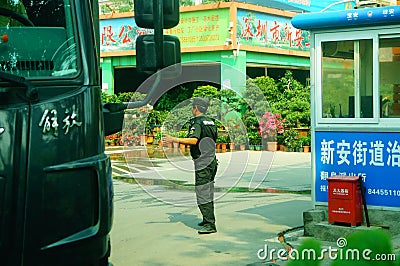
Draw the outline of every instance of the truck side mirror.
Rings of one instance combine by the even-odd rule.
[[[123,124],[124,115],[124,111],[127,107],[127,104],[121,103],[107,103],[103,105],[104,126],[105,136],[116,133],[122,130]]]

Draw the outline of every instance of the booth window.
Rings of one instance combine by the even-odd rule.
[[[373,118],[373,44],[372,40],[345,40],[341,41],[327,41],[321,43],[322,49],[322,118]]]
[[[400,65],[400,38],[398,37],[396,38],[390,38],[380,39],[379,44],[379,48],[380,88],[381,106],[381,110],[380,117],[385,118],[400,118],[400,77],[399,73]]]

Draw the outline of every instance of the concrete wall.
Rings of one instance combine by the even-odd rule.
[[[312,236],[322,240],[331,241],[335,241],[339,238],[358,230],[373,230],[382,228],[392,236],[400,234],[399,218],[398,218],[400,213],[397,211],[386,210],[370,209],[369,208],[368,213],[370,224],[370,228],[366,227],[366,222],[364,212],[363,215],[363,225],[355,227],[345,226],[328,225],[328,206],[316,206],[315,209],[307,211],[303,213],[304,233],[307,236]]]

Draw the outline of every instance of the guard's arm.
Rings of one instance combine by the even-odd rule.
[[[164,135],[163,141],[168,142],[166,143],[175,142],[187,145],[196,145],[198,142],[200,138],[201,134],[201,130],[202,130],[200,125],[195,123],[191,127],[188,134],[188,137],[184,138],[173,137],[167,134]]]
[[[186,138],[181,138],[173,137],[167,134],[165,134],[163,138],[163,142],[169,143],[174,142],[175,142],[187,145],[196,145],[198,141],[198,139],[194,137]]]
[[[199,139],[191,137],[193,138],[173,138],[173,142],[176,142],[187,145],[196,145],[198,141],[198,140]]]

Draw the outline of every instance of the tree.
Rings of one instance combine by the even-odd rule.
[[[134,9],[134,1],[132,0],[109,0],[110,3],[102,4],[101,7],[101,12],[104,13],[113,13],[132,12]]]
[[[282,93],[281,103],[280,109],[282,114],[287,122],[289,122],[292,126],[309,127],[310,125],[310,92],[309,88],[302,85],[301,83],[294,79],[291,71],[287,71],[284,77],[280,79],[278,84],[278,88]]]
[[[257,85],[259,89],[263,92],[264,96],[268,102],[275,102],[280,93],[279,92],[277,85],[274,79],[270,77],[266,76],[259,76],[261,77],[254,78],[253,82]]]
[[[204,97],[212,99],[219,98],[219,93],[217,88],[213,86],[209,85],[204,85],[206,86],[200,86],[194,90],[193,95],[193,97]]]
[[[190,6],[194,5],[194,1],[192,0],[180,0],[179,2],[180,6]]]
[[[172,110],[175,106],[184,101],[192,96],[193,92],[193,90],[187,86],[180,86],[172,89],[166,93],[164,93],[160,99],[156,103],[154,108],[157,110],[163,110],[168,111]]]

